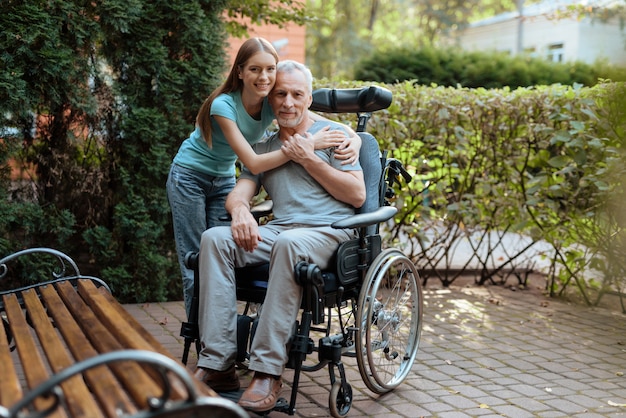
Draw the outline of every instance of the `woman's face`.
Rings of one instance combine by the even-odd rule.
[[[276,60],[272,54],[265,52],[259,52],[250,57],[250,58],[239,71],[239,77],[243,83],[243,90],[250,94],[257,95],[263,97],[267,96],[275,84],[276,72]]]

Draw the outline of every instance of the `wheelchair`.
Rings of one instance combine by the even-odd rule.
[[[296,322],[290,344],[287,368],[294,370],[290,401],[280,398],[274,410],[294,416],[301,372],[316,371],[328,366],[330,381],[329,407],[332,417],[346,417],[352,404],[353,390],[347,379],[342,357],[356,357],[359,372],[367,388],[378,395],[389,392],[402,383],[409,373],[416,357],[421,334],[423,305],[421,284],[415,265],[400,250],[393,248],[383,249],[379,228],[382,223],[390,221],[398,210],[389,204],[394,195],[394,187],[412,179],[398,160],[387,157],[387,152],[381,152],[375,138],[364,130],[372,112],[386,108],[391,104],[392,96],[389,90],[375,86],[353,89],[319,89],[314,91],[311,110],[332,113],[356,113],[358,118],[357,133],[362,139],[360,162],[363,167],[367,193],[366,202],[357,214],[334,223],[332,227],[357,229],[357,237],[339,245],[328,270],[322,270],[317,265],[301,262],[294,266],[294,278],[303,288],[300,320]],[[251,304],[263,304],[268,280],[268,264],[236,269],[237,299],[247,304],[238,321],[238,362],[245,362],[250,341],[254,335],[256,319],[248,313]],[[182,361],[186,364],[190,347],[194,342],[199,351],[197,315],[198,275],[197,253],[189,253],[186,260],[187,266],[195,270],[195,289],[189,321],[182,324],[181,335],[185,341]],[[264,208],[254,213],[258,218],[270,214],[272,209]],[[312,331],[322,336],[316,345],[311,336]],[[311,354],[317,352],[317,361]]]

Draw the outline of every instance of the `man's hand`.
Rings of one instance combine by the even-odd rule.
[[[258,223],[247,207],[241,206],[231,212],[231,230],[234,241],[238,246],[246,251],[251,252],[255,250],[258,246],[258,242],[263,241],[259,231]]]
[[[257,221],[251,213],[249,203],[256,192],[256,183],[250,179],[240,178],[234,188],[228,195],[226,200],[225,207],[231,218],[231,232],[236,245],[245,250],[251,252],[258,247],[258,242],[262,240],[260,235]]]
[[[284,140],[281,149],[285,155],[295,162],[302,164],[306,160],[315,157],[314,151],[315,145],[315,141],[310,133],[306,133],[305,136],[298,134],[291,136]]]

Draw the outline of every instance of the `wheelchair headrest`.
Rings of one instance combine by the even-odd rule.
[[[387,108],[392,103],[392,92],[386,89],[378,86],[367,86],[369,87],[338,89],[322,88],[318,89],[313,92],[313,101],[310,110],[331,113],[350,113],[371,112]]]

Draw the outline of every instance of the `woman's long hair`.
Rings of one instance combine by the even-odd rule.
[[[243,43],[238,52],[232,67],[228,76],[224,83],[212,92],[204,102],[199,110],[196,119],[196,123],[199,127],[202,135],[210,149],[212,146],[212,132],[210,114],[211,105],[216,97],[221,94],[237,91],[243,88],[243,82],[239,77],[239,73],[245,66],[248,60],[254,55],[259,52],[267,52],[274,56],[276,62],[280,61],[278,55],[275,49],[269,41],[259,37],[255,37],[247,40]]]

